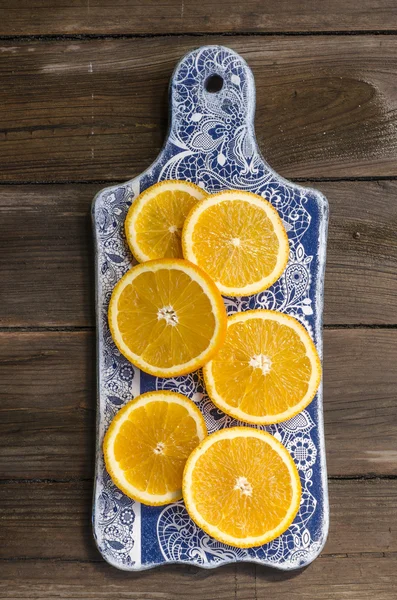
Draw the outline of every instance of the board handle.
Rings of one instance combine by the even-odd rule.
[[[169,139],[180,147],[184,145],[192,152],[208,154],[214,152],[218,168],[222,167],[227,161],[232,150],[234,161],[236,148],[241,154],[241,159],[248,161],[256,152],[256,144],[254,130],[255,96],[255,86],[253,74],[244,59],[231,49],[221,46],[204,46],[186,54],[178,64],[171,79],[170,90],[170,126]]]

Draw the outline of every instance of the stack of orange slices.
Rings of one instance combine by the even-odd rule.
[[[163,181],[143,192],[130,207],[125,224],[127,242],[139,264],[128,271],[115,287],[109,305],[109,325],[116,347],[129,361],[147,373],[161,377],[175,377],[203,367],[207,393],[216,406],[233,417],[252,425],[265,425],[289,419],[305,408],[315,396],[321,379],[320,359],[310,336],[299,320],[276,311],[252,310],[227,317],[222,295],[239,296],[255,294],[268,288],[281,276],[288,262],[289,246],[286,231],[276,210],[264,198],[248,192],[235,190],[209,194],[195,184],[179,181]],[[131,498],[150,505],[166,504],[182,497],[192,519],[209,534],[219,541],[240,547],[260,546],[277,537],[290,526],[299,508],[301,493],[300,481],[296,467],[286,448],[271,435],[252,427],[232,427],[208,436],[203,417],[194,403],[182,395],[170,392],[150,392],[132,400],[116,415],[104,439],[104,454],[107,469],[115,484]]]

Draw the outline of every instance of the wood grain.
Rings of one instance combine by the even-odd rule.
[[[0,427],[0,459],[2,466],[0,478],[5,479],[45,478],[63,480],[71,477],[90,478],[93,472],[95,409],[94,371],[95,367],[94,335],[90,332],[55,332],[17,332],[0,334],[0,393],[2,400]],[[397,371],[395,367],[397,359],[397,337],[394,330],[362,329],[325,330],[324,343],[324,400],[326,445],[328,461],[328,473],[332,476],[397,475],[395,440],[397,433]]]
[[[377,181],[379,182],[359,182],[317,183],[312,185],[322,190],[329,200],[330,213],[324,298],[324,321],[327,325],[338,324],[397,324],[397,237],[395,232],[397,228],[397,182]]]
[[[253,70],[258,88],[256,126],[259,144],[267,160],[281,174],[292,179],[397,177],[397,36],[381,34],[397,31],[397,11],[389,0],[325,0],[319,5],[311,0],[254,0],[221,2],[109,0],[0,0],[0,36],[17,36],[0,42],[0,263],[0,379],[0,599],[51,599],[212,600],[286,600],[396,600],[396,481],[397,467],[395,442],[397,434],[397,302],[397,181],[314,183],[329,197],[331,210],[324,312],[326,326],[371,325],[395,326],[389,329],[326,329],[324,341],[324,405],[330,491],[331,527],[325,551],[307,570],[286,574],[246,564],[205,571],[192,567],[171,567],[135,574],[120,572],[103,562],[94,545],[90,524],[95,435],[95,358],[92,242],[89,209],[92,197],[103,185],[94,181],[122,182],[142,172],[158,154],[167,129],[167,83],[176,63],[186,51],[209,42],[227,45],[244,55]],[[64,183],[68,185],[3,185],[7,182]],[[342,32],[373,32],[369,35],[332,35]],[[325,32],[331,35],[295,35]],[[54,331],[28,331],[38,327]]]
[[[397,359],[397,336],[395,330],[378,330],[374,329],[358,330],[325,330],[324,337],[324,409],[328,475],[343,475],[378,474],[397,475],[397,468],[395,438],[397,431],[397,371],[395,367]]]
[[[2,398],[0,428],[1,478],[31,478],[39,477],[61,479],[73,477],[91,477],[93,473],[95,412],[95,348],[94,335],[90,333],[68,332],[37,333],[0,333],[0,394]]]
[[[135,600],[212,600],[216,597],[220,600],[266,600],[270,597],[276,600],[291,598],[297,600],[395,600],[395,573],[397,566],[396,555],[379,555],[334,557],[328,556],[318,558],[310,567],[302,571],[285,573],[250,565],[227,566],[211,571],[182,566],[171,566],[135,574],[118,571],[103,562],[97,563],[88,563],[61,561],[4,561],[2,577],[0,583],[0,599],[15,600],[20,598],[45,600],[62,599],[95,600],[119,598]]]
[[[190,567],[166,567],[134,574],[117,570],[104,562],[92,563],[61,561],[15,561],[2,561],[2,575],[0,583],[0,599],[15,600],[21,598],[43,600],[50,600],[66,598],[76,600],[110,600],[188,600],[209,600],[213,598],[214,586],[216,586],[216,597],[220,600],[236,599],[235,593],[236,585],[236,567],[230,566],[211,572]]]
[[[95,321],[93,234],[91,225],[90,210],[92,199],[101,186],[0,186],[0,270],[3,283],[0,287],[0,302],[2,306],[1,326],[93,326]]]
[[[234,0],[214,3],[210,0],[205,0],[199,3],[194,0],[162,0],[155,2],[139,2],[135,0],[116,0],[109,4],[108,0],[71,0],[60,3],[56,0],[20,0],[16,3],[11,0],[1,0],[0,5],[0,35],[93,34],[149,34],[233,32],[315,31],[378,30],[397,30],[396,12],[388,0],[363,1],[323,0],[320,12],[310,0],[292,3],[288,0],[248,0],[241,2]]]
[[[29,559],[98,560],[100,556],[95,546],[90,523],[91,517],[92,481],[76,481],[68,483],[12,483],[0,485],[0,505],[1,517],[0,540],[0,560],[20,558]],[[329,482],[330,508],[330,531],[323,555],[388,552],[397,553],[397,512],[395,505],[397,490],[397,481],[380,480],[364,481],[334,481]]]
[[[397,563],[395,554],[391,556],[381,553],[376,555],[365,555],[357,556],[345,555],[341,557],[320,557],[305,570],[291,573],[283,573],[261,569],[246,565],[238,568],[237,588],[239,600],[266,600],[270,597],[275,600],[283,600],[290,598],[301,600],[369,600],[392,600],[395,595],[395,571]]]
[[[81,327],[94,326],[94,277],[93,244],[89,210],[92,199],[102,185],[53,185],[49,186],[0,186],[0,269],[2,280],[0,291],[1,316],[0,327],[75,326]],[[397,237],[395,233],[397,226],[397,182],[339,182],[314,184],[324,192],[330,203],[330,222],[326,276],[324,320],[326,324],[397,324]]]
[[[143,171],[157,155],[165,137],[167,124],[167,85],[176,63],[188,50],[206,43],[225,43],[246,58],[256,77],[257,93],[256,126],[259,144],[267,161],[285,177],[322,177],[397,176],[397,38],[393,36],[353,36],[233,37],[207,36],[201,37],[174,37],[171,44],[168,37],[134,39],[2,42],[0,49],[0,151],[2,155],[1,181],[125,180]]]

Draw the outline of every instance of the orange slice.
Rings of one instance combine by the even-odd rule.
[[[120,410],[113,420],[104,439],[103,448],[106,468],[114,483],[128,496],[143,503],[151,505],[160,505],[175,501],[182,497],[182,478],[184,466],[190,453],[204,438],[207,434],[205,422],[199,410],[193,402],[181,394],[165,391],[145,393],[131,401]]]
[[[278,312],[265,310],[252,310],[241,313],[236,313],[228,318],[228,327],[225,343],[214,357],[203,369],[207,392],[214,403],[226,413],[240,420],[254,424],[270,424],[289,419],[305,408],[316,394],[321,378],[321,363],[316,349],[306,329],[294,318]]]
[[[204,269],[214,281],[222,294],[230,296],[241,296],[255,294],[269,287],[280,277],[287,264],[289,253],[289,246],[286,231],[278,214],[271,204],[261,197],[251,193],[242,191],[226,191],[209,196],[194,206],[186,219],[182,235],[182,244],[184,257]]]
[[[181,232],[186,217],[193,206],[207,195],[203,189],[189,182],[173,180],[168,180],[153,185],[138,196],[133,202],[128,212],[125,223],[126,238],[132,253],[140,263],[154,259],[168,257],[173,258],[183,258],[181,243]]]
[[[144,371],[156,376],[169,377],[185,374],[195,370],[207,362],[216,352],[223,342],[226,332],[226,312],[221,295],[212,281],[201,269],[182,259],[162,259],[139,264],[128,271],[115,287],[110,300],[108,318],[112,337],[121,353],[130,361]]]
[[[236,427],[221,430],[205,438],[188,458],[183,475],[183,495],[185,504],[189,514],[196,524],[212,537],[221,542],[242,548],[262,545],[282,534],[292,522],[299,508],[301,495],[301,485],[297,469],[292,458],[284,446],[267,432],[247,427]]]

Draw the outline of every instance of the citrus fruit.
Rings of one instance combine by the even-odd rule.
[[[185,221],[182,234],[182,244],[184,257],[204,269],[212,278],[223,295],[238,296],[255,294],[267,288],[279,278],[288,263],[289,247],[286,231],[278,214],[271,204],[259,196],[245,191],[227,191],[208,196],[192,208]]]
[[[297,469],[292,458],[284,446],[267,432],[247,427],[235,427],[223,429],[205,438],[201,444],[193,450],[186,463],[183,476],[183,496],[188,513],[197,525],[218,541],[237,547],[249,547],[265,544],[284,532],[292,522],[299,508],[301,495],[301,485]]]
[[[207,195],[203,189],[189,182],[170,180],[155,184],[140,194],[133,202],[128,212],[125,223],[126,238],[132,253],[140,263],[154,259],[168,257],[182,258],[181,233],[185,219],[190,210],[196,203]]]
[[[131,362],[144,371],[156,376],[169,377],[185,374],[195,370],[207,362],[222,344],[226,333],[226,312],[221,295],[208,275],[196,266],[182,259],[161,259],[139,264],[126,273],[114,288],[110,301],[108,315],[110,330],[114,341],[121,353]]]
[[[233,417],[252,424],[270,424],[289,419],[305,408],[314,397],[321,379],[321,365],[317,351],[306,329],[293,317],[273,311],[265,310],[251,310],[241,313],[236,313],[228,318],[228,327],[225,342],[211,361],[205,365],[203,371],[208,395],[219,408]]]
[[[125,405],[114,418],[105,436],[103,446],[106,468],[114,483],[128,496],[145,504],[154,505],[166,504],[181,498],[182,477],[185,464],[190,453],[204,438],[207,434],[205,422],[199,410],[194,403],[183,395],[167,391],[158,391],[143,394]]]

